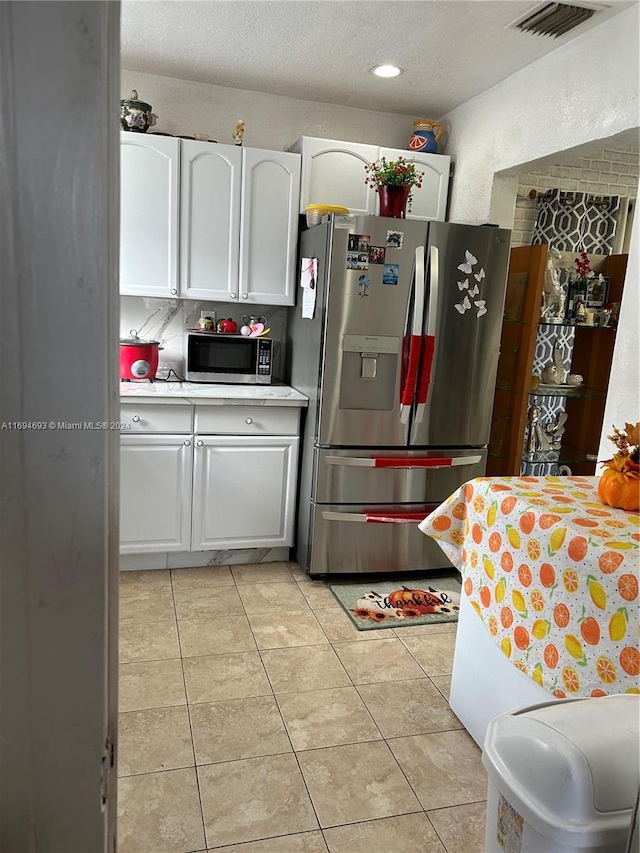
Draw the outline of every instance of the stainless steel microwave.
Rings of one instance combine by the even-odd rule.
[[[193,331],[187,331],[185,337],[185,368],[187,381],[213,383],[270,384],[272,379],[272,340],[264,337],[247,337],[240,335]]]

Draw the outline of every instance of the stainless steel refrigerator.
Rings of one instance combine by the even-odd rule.
[[[506,285],[510,232],[499,228],[361,216],[331,218],[301,234],[299,254],[306,299],[302,287],[288,323],[287,381],[309,397],[303,435],[295,558],[312,576],[438,569],[450,565],[437,545],[417,529],[417,524],[462,483],[485,472]]]

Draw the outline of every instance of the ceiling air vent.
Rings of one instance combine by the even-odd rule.
[[[589,7],[556,2],[548,2],[537,6],[533,12],[529,12],[509,25],[508,28],[515,28],[536,35],[550,36],[555,38],[560,36],[588,20],[601,8],[597,6]]]

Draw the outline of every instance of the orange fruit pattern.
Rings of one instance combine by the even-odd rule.
[[[542,563],[539,574],[541,583],[543,587],[548,588],[552,587],[555,582],[555,569],[548,563]]]
[[[605,574],[609,574],[615,572],[620,566],[624,560],[624,556],[618,552],[610,551],[605,551],[598,559],[599,570]]]
[[[532,576],[530,568],[527,564],[521,564],[518,569],[518,578],[523,587],[530,587],[532,580]]]
[[[640,693],[640,649],[637,644],[640,594],[636,565],[640,550],[640,515],[602,506],[597,495],[598,477],[553,477],[478,478],[462,486],[420,526],[423,530],[430,527],[449,557],[461,568],[464,593],[484,623],[488,633],[514,666],[558,697],[608,695],[612,693]]]
[[[625,647],[620,654],[619,658],[620,664],[624,671],[630,675],[637,676],[640,672],[640,653],[636,647]]]
[[[626,601],[634,601],[638,596],[639,585],[638,580],[633,574],[623,574],[618,580],[617,587],[621,597]]]

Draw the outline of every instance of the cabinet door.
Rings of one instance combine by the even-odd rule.
[[[296,252],[298,231],[297,225],[298,219],[297,206],[300,184],[300,156],[293,153],[244,149],[243,155],[241,234],[240,269],[240,302],[268,305],[295,305]]]
[[[303,137],[301,145],[302,155],[302,187],[300,212],[303,212],[308,204],[322,204],[339,205],[349,208],[353,213],[372,214],[375,208],[377,194],[374,189],[365,184],[366,173],[363,167],[378,158],[379,148],[373,145]]]
[[[194,468],[192,550],[205,550],[225,548],[266,547],[288,546],[292,545],[299,438],[282,436],[248,437],[196,436]]]
[[[191,435],[122,435],[121,440],[120,504],[120,551],[127,554],[153,552],[188,551],[190,547],[191,495],[193,451]]]
[[[417,168],[425,172],[421,189],[413,189],[411,211],[407,216],[408,219],[431,220],[445,221],[448,194],[451,157],[446,155],[423,153],[415,153],[405,150],[386,148],[380,148],[380,157],[384,156],[388,160],[397,160],[399,156],[415,162]]]
[[[120,293],[127,295],[172,297],[178,295],[178,224],[179,202],[179,139],[123,131],[121,135],[120,276]]]
[[[180,293],[183,298],[223,301],[233,301],[238,299],[238,269],[242,152],[241,147],[196,141],[183,140],[181,154],[180,268]]]

